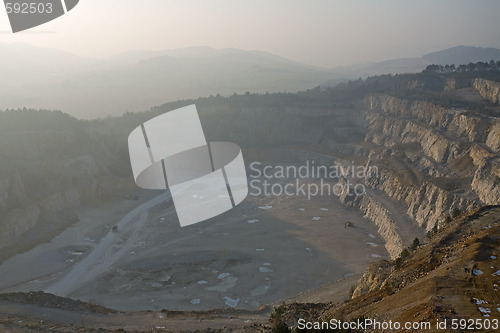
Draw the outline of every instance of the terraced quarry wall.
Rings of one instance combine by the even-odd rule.
[[[392,258],[398,257],[404,246],[408,246],[415,237],[424,238],[426,233],[441,223],[456,210],[465,211],[487,204],[500,204],[499,178],[500,120],[471,113],[464,109],[447,108],[423,101],[411,101],[382,94],[372,94],[356,103],[351,109],[319,110],[297,110],[275,111],[274,118],[286,117],[286,122],[294,125],[287,134],[294,133],[292,142],[282,142],[273,148],[270,158],[275,161],[315,161],[319,164],[334,165],[346,167],[353,164],[378,167],[378,173],[363,180],[368,190],[363,196],[355,197],[345,195],[340,197],[342,203],[358,208],[379,227],[379,232],[386,241],[386,247]],[[273,134],[251,126],[255,130],[254,135],[262,141],[257,146],[262,147],[266,141],[274,141]],[[279,124],[268,118],[265,126],[280,128]]]
[[[482,97],[490,101],[495,104],[500,104],[500,84],[497,82],[480,78],[478,78],[473,80],[473,86],[479,93]]]
[[[372,95],[363,100],[359,105],[366,119],[366,137],[360,145],[365,147],[366,164],[379,166],[379,176],[366,180],[366,184],[375,191],[370,199],[364,198],[354,204],[361,208],[383,230],[382,234],[386,234],[387,248],[392,257],[396,257],[402,249],[394,234],[398,234],[402,224],[406,226],[408,217],[417,225],[428,231],[432,229],[455,209],[463,211],[486,204],[500,204],[499,132],[500,120],[491,118],[472,115],[464,110],[440,107],[431,103],[418,101],[410,102],[406,100],[385,95]]]
[[[312,160],[322,164],[347,167],[352,164],[378,167],[378,173],[362,180],[368,191],[360,198],[341,196],[340,200],[345,204],[359,209],[376,224],[393,259],[416,237],[423,237],[456,209],[463,211],[486,204],[500,204],[499,176],[500,120],[452,107],[447,108],[425,101],[403,99],[384,94],[370,94],[365,97],[342,106],[325,98],[314,102],[296,97],[282,106],[274,106],[264,99],[259,106],[250,107],[259,97],[240,96],[246,101],[236,108],[225,99],[198,104],[204,129],[210,141],[228,141],[238,143],[244,150],[245,160],[249,163],[256,160],[283,163],[301,163]],[[82,147],[70,156],[64,153],[50,152],[51,161],[44,161],[43,152],[58,145],[47,144],[37,151],[33,150],[37,143],[51,142],[48,134],[40,141],[35,131],[24,137],[25,146],[22,151],[30,156],[31,167],[24,167],[21,172],[3,172],[0,181],[0,207],[2,214],[0,234],[1,247],[12,243],[39,224],[42,214],[67,212],[70,219],[72,211],[88,198],[105,198],[107,193],[122,193],[124,186],[133,186],[130,174],[115,171],[115,165],[128,166],[126,137],[130,129],[153,115],[145,113],[133,119],[112,119],[101,129],[98,137],[94,137],[96,124],[80,124],[87,132],[78,142],[64,133],[67,148]],[[40,170],[43,180],[36,179],[34,173],[25,170]],[[4,157],[9,151],[8,140],[3,140]],[[155,110],[161,113],[169,110]]]

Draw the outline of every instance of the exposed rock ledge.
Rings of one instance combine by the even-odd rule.
[[[500,83],[498,82],[480,78],[473,79],[473,86],[479,93],[482,97],[490,101],[495,104],[499,104],[500,100]]]

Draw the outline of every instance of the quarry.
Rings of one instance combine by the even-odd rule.
[[[470,288],[465,284],[485,278],[488,288],[495,283],[497,248],[500,163],[500,127],[498,102],[490,95],[494,81],[476,79],[476,72],[452,86],[450,75],[424,73],[402,76],[379,77],[295,94],[245,95],[182,102],[188,105],[196,102],[208,140],[234,142],[242,148],[251,192],[263,185],[252,181],[267,181],[271,192],[255,192],[235,208],[215,218],[181,229],[169,192],[138,190],[130,176],[126,144],[126,135],[144,121],[179,106],[169,103],[142,113],[85,122],[56,112],[4,112],[2,137],[3,171],[0,181],[1,222],[0,307],[10,315],[0,321],[6,327],[29,306],[41,306],[51,321],[65,326],[72,317],[86,313],[90,327],[112,329],[118,320],[133,331],[148,317],[160,329],[186,319],[188,327],[206,327],[193,322],[203,317],[211,327],[257,330],[267,331],[271,312],[285,302],[275,320],[294,328],[298,313],[305,308],[315,318],[362,316],[363,310],[388,318],[399,316],[387,308],[399,294],[411,299],[418,286],[440,290],[446,287],[439,277],[448,272],[469,274],[461,266],[470,264],[470,272],[488,272],[457,283],[457,288]],[[498,316],[492,307],[470,307],[461,301],[450,307],[458,313]],[[497,297],[475,285],[471,297],[497,304]],[[25,116],[35,120],[19,131],[8,131],[9,123]],[[431,312],[412,310],[428,317],[440,316],[449,306],[434,298],[433,304],[441,310]],[[350,188],[354,191],[319,193],[324,186]],[[84,310],[68,310],[50,304],[67,304]],[[442,292],[452,305],[454,295]],[[56,150],[52,144],[56,137],[59,144]],[[344,305],[332,305],[347,300]]]

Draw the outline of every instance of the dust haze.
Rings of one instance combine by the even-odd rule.
[[[240,2],[97,1],[86,0],[64,16],[25,33],[11,34],[3,8],[0,14],[0,74],[0,330],[11,331],[181,331],[284,332],[298,328],[300,318],[313,322],[328,318],[354,321],[364,317],[403,322],[435,322],[448,317],[499,320],[498,296],[500,217],[500,54],[497,1],[381,2],[312,1]],[[142,190],[135,184],[129,156],[128,135],[152,118],[192,104],[196,105],[207,142],[231,142],[241,147],[250,190],[246,200],[224,214],[181,228],[170,190]],[[301,169],[304,173],[280,172]]]

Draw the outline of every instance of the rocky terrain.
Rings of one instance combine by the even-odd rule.
[[[120,197],[135,190],[132,181],[122,176],[127,174],[128,165],[119,166],[119,154],[111,145],[105,146],[102,141],[106,131],[95,127],[91,130],[81,121],[58,112],[22,110],[0,112],[0,217],[0,262],[16,253],[21,253],[41,242],[49,240],[68,226],[78,221],[76,210],[85,205],[94,205],[99,201]]]
[[[58,113],[28,111],[12,111],[3,113],[0,151],[3,165],[0,173],[1,249],[11,245],[22,235],[47,220],[75,222],[74,210],[83,203],[129,193],[134,187],[131,181],[126,142],[128,133],[139,124],[157,114],[191,103],[197,103],[207,137],[210,141],[231,141],[243,146],[247,164],[253,161],[280,163],[315,161],[324,165],[377,167],[378,172],[363,180],[368,189],[366,195],[355,197],[339,197],[345,204],[358,208],[375,223],[388,243],[386,247],[393,259],[415,236],[421,236],[457,209],[463,211],[486,204],[497,204],[500,197],[498,153],[500,148],[500,121],[492,115],[499,111],[494,98],[499,84],[491,79],[492,71],[485,72],[486,79],[475,77],[482,73],[453,75],[428,73],[417,75],[388,77],[382,76],[322,90],[318,88],[299,94],[244,95],[225,98],[219,96],[167,104],[143,113],[127,114],[120,118],[83,122]]]
[[[9,332],[34,332],[42,330],[56,332],[144,332],[148,331],[169,332],[186,332],[196,330],[200,332],[273,332],[279,329],[283,332],[296,328],[300,319],[312,322],[328,322],[332,320],[350,321],[365,318],[403,323],[429,322],[435,325],[436,321],[447,322],[448,327],[441,332],[456,332],[451,327],[452,319],[461,320],[479,319],[486,320],[498,320],[500,316],[500,300],[498,293],[500,282],[499,264],[500,206],[488,206],[461,215],[446,224],[423,243],[415,247],[398,263],[385,261],[373,263],[361,279],[351,290],[351,299],[338,303],[300,303],[288,302],[274,308],[263,307],[257,311],[225,310],[216,310],[204,312],[178,312],[170,311],[122,313],[93,304],[84,303],[41,293],[29,293],[5,294],[0,296],[0,329]],[[437,331],[434,326],[429,330],[411,329],[403,331]],[[474,329],[483,332],[496,332],[496,329]],[[370,328],[358,331],[380,332]]]
[[[495,104],[498,104],[500,100],[500,84],[497,82],[489,80],[478,78],[473,81],[473,86],[479,93],[482,97],[490,101]]]
[[[495,119],[468,114],[465,110],[441,107],[430,103],[418,101],[413,102],[385,95],[373,95],[364,101],[366,107],[367,133],[364,143],[371,143],[375,145],[368,154],[369,163],[379,165],[380,173],[378,178],[367,179],[367,183],[374,189],[394,202],[398,208],[404,210],[404,218],[409,217],[418,225],[430,231],[455,209],[463,211],[485,204],[497,204],[500,197],[498,184],[499,170],[498,159],[500,122]],[[387,201],[375,199],[373,204],[369,204],[366,196],[357,204],[366,212],[374,207],[380,211],[379,205],[384,205]],[[398,225],[399,220],[392,223],[386,212],[396,213],[390,206],[385,211],[374,213],[374,219],[385,219],[388,225]],[[388,249],[394,259],[402,249],[392,250],[389,244]],[[395,242],[394,233],[386,232],[386,240]]]
[[[473,298],[493,304],[500,303],[495,294],[485,290],[496,284],[491,280],[493,265],[487,267],[488,257],[497,257],[498,207],[480,208],[500,204],[500,107],[498,103],[498,64],[479,64],[472,69],[431,66],[419,74],[374,77],[332,87],[320,87],[296,94],[243,94],[225,98],[220,96],[165,104],[145,112],[92,121],[80,121],[55,112],[20,110],[1,113],[0,175],[0,251],[3,260],[48,241],[78,221],[78,212],[82,209],[136,197],[129,167],[126,139],[131,130],[146,120],[170,110],[193,103],[197,105],[208,141],[231,141],[242,147],[248,171],[252,162],[275,166],[314,164],[339,168],[359,167],[374,171],[358,175],[354,171],[328,180],[332,184],[358,183],[366,189],[362,195],[349,195],[345,192],[330,198],[350,212],[338,216],[361,216],[358,220],[342,220],[342,226],[358,232],[366,229],[361,221],[368,221],[382,239],[388,255],[385,261],[374,263],[352,290],[353,299],[344,305],[322,304],[298,304],[280,310],[280,321],[295,327],[298,315],[307,312],[311,318],[355,318],[366,315],[402,320],[416,314],[415,320],[443,318],[447,316],[477,317],[478,304],[468,303]],[[272,203],[277,211],[266,213],[276,221],[296,222],[304,233],[294,231],[298,238],[317,247],[321,253],[336,261],[343,260],[328,250],[327,225],[314,229],[315,234],[305,237],[308,227],[296,212],[299,204],[293,197],[277,196]],[[228,317],[240,318],[230,325],[226,315],[199,315],[216,321],[198,327],[266,329],[268,310],[262,312],[232,313]],[[2,318],[4,327],[13,328],[35,306],[30,299],[10,295],[1,302],[21,302],[23,309]],[[69,320],[54,323],[55,329],[68,330],[79,327]],[[116,327],[95,318],[93,329]],[[464,298],[446,288],[448,283],[467,294]],[[323,221],[338,222],[335,216],[329,213],[320,217]],[[398,314],[391,311],[396,303],[406,310]],[[254,206],[244,206],[241,212],[249,215]],[[307,183],[319,182],[319,177],[301,179]],[[183,312],[180,316],[199,318],[197,314]],[[138,244],[146,241],[130,231]],[[140,327],[131,324],[125,329],[141,331]],[[484,272],[480,276],[470,275],[475,269]],[[143,274],[138,267],[130,275]],[[497,307],[490,307],[488,314],[492,316]],[[52,296],[36,294],[41,298],[50,300]],[[273,182],[291,181],[291,177]],[[110,272],[107,276],[122,277]]]
[[[451,78],[423,76],[404,80],[410,88],[405,94],[422,94],[431,93],[426,100],[412,96],[403,99],[400,94],[372,93],[346,103],[336,103],[329,107],[315,104],[317,100],[307,99],[304,107],[271,108],[266,110],[248,110],[242,109],[233,116],[242,122],[228,116],[224,121],[217,117],[207,117],[207,124],[216,119],[213,129],[208,125],[208,133],[218,133],[217,139],[232,140],[249,149],[246,160],[289,161],[300,163],[314,160],[317,164],[342,166],[346,168],[350,165],[377,167],[378,171],[362,179],[367,188],[367,193],[362,196],[340,196],[340,200],[345,204],[359,209],[378,226],[379,232],[386,241],[386,247],[393,260],[416,237],[421,237],[436,227],[456,210],[463,211],[488,204],[499,204],[500,193],[499,180],[500,119],[489,114],[498,114],[499,109],[491,102],[482,98],[476,86],[477,79],[461,79],[457,89],[451,89],[446,83]],[[428,100],[436,99],[436,95],[446,97],[448,106]],[[478,101],[484,105],[483,112],[471,112],[471,107],[476,108]],[[233,123],[243,123],[249,126],[230,130]],[[464,95],[475,104],[464,101]],[[229,133],[220,138],[220,132]],[[259,120],[249,118],[250,113]],[[207,113],[215,111],[208,107]]]
[[[297,327],[299,317],[312,321],[327,321],[334,319],[345,321],[357,320],[359,318],[371,318],[402,323],[430,322],[434,326],[427,330],[418,329],[398,330],[394,331],[438,331],[435,326],[436,321],[447,321],[447,328],[439,331],[448,332],[460,330],[451,328],[452,319],[461,320],[479,319],[488,320],[498,320],[500,316],[500,300],[498,296],[499,276],[497,258],[499,254],[500,210],[499,206],[490,206],[469,212],[446,224],[424,244],[411,251],[398,266],[388,262],[374,263],[354,288],[351,299],[342,304],[292,304],[279,307],[279,318],[274,318],[274,323],[282,322],[291,327]],[[478,328],[474,331],[489,332],[497,332],[494,328]],[[367,328],[366,332],[381,331]]]

